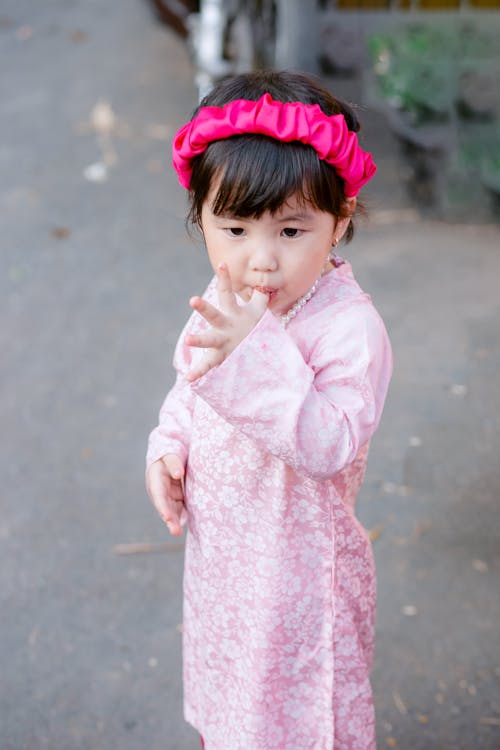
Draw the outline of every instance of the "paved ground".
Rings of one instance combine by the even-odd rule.
[[[81,0],[4,0],[0,16],[2,138],[0,142],[2,246],[0,341],[3,372],[1,394],[3,509],[0,524],[1,635],[0,750],[111,750],[195,750],[198,738],[181,717],[180,646],[182,546],[169,541],[143,490],[143,449],[161,399],[173,379],[169,364],[176,335],[187,314],[187,296],[203,289],[209,274],[202,247],[184,236],[184,197],[169,166],[169,137],[195,104],[191,67],[183,44],[156,24],[145,2]],[[371,217],[347,252],[363,286],[370,291],[387,324],[394,346],[396,370],[383,422],[373,447],[366,483],[359,499],[360,518],[373,532],[379,575],[378,649],[373,679],[378,712],[379,746],[418,750],[489,750],[500,747],[499,537],[500,331],[500,228],[492,223],[473,224],[467,212],[454,225],[422,218],[406,199],[401,180],[404,170],[396,148],[378,115],[366,112],[365,138],[377,155],[382,174],[369,194]],[[170,544],[158,553],[119,554],[118,544]]]

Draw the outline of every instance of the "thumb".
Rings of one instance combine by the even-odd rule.
[[[180,458],[175,454],[166,454],[162,459],[171,477],[175,479],[181,479],[184,475],[184,465]]]
[[[256,315],[260,319],[265,312],[269,301],[269,295],[254,289],[252,296],[248,304],[249,307]]]

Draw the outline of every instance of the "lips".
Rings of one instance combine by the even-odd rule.
[[[255,286],[254,289],[264,294],[272,295],[276,293],[277,289],[265,286]]]

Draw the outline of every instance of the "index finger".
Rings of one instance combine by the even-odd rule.
[[[170,488],[170,494],[174,500],[182,500],[184,497],[184,479],[185,471],[183,463],[179,457],[175,454],[166,454],[162,459],[163,462],[167,469],[171,477]]]
[[[237,305],[233,289],[232,288],[232,283],[229,270],[226,263],[219,263],[217,270],[217,290],[221,306],[231,310],[235,309]]]

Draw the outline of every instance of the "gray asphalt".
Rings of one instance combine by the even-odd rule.
[[[202,291],[210,275],[202,246],[184,232],[185,198],[169,165],[170,136],[189,115],[196,101],[191,64],[183,42],[155,21],[146,1],[4,0],[0,16],[2,138],[0,148],[2,272],[0,276],[1,415],[3,496],[0,523],[1,639],[0,750],[193,750],[199,746],[196,734],[182,719],[181,644],[182,546],[169,538],[145,494],[143,483],[145,440],[173,376],[170,364],[175,339],[188,313],[188,296]],[[370,215],[345,253],[386,321],[395,350],[395,375],[358,504],[360,519],[372,531],[379,578],[377,649],[373,680],[377,710],[379,746],[418,750],[490,750],[500,747],[499,529],[500,343],[500,229],[497,222],[466,211],[452,222],[429,218],[411,204],[404,189],[405,164],[381,117],[367,109],[364,138],[379,161],[380,175],[368,193]],[[101,183],[87,179],[100,174],[105,161],[110,163]],[[348,94],[350,82],[328,80]],[[141,554],[131,544],[149,544]]]

